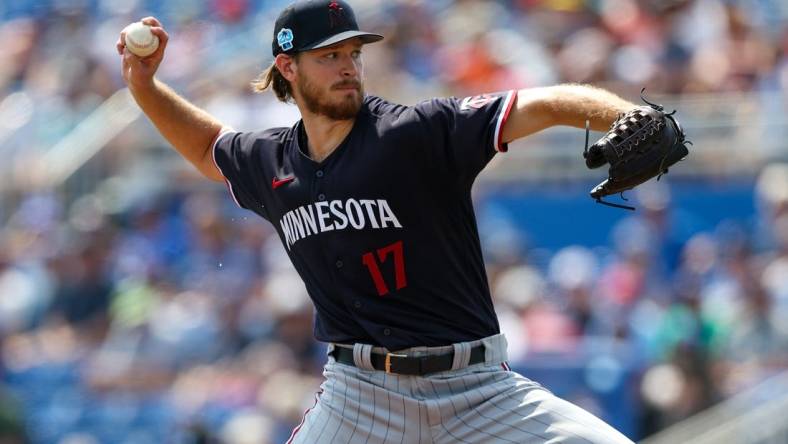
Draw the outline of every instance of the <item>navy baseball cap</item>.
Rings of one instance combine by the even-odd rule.
[[[360,31],[353,10],[345,1],[309,0],[301,0],[290,5],[281,13],[275,23],[272,50],[274,56],[282,53],[289,54],[328,46],[350,38],[360,37],[364,43],[371,43],[383,39],[382,35]]]

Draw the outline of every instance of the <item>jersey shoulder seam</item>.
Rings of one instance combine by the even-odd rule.
[[[367,104],[361,109],[368,115],[378,120],[379,120],[391,115],[398,116],[408,109],[407,106],[391,102],[379,96],[368,96]],[[373,111],[368,102],[377,101],[380,105],[375,108],[381,108],[381,111]]]

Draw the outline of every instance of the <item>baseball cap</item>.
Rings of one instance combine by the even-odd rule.
[[[360,31],[353,11],[349,4],[344,1],[310,0],[301,0],[292,4],[282,11],[275,23],[272,50],[274,56],[282,53],[289,54],[328,46],[350,38],[360,37],[364,43],[371,43],[383,39],[382,35]]]

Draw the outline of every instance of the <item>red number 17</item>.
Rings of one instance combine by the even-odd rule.
[[[379,267],[378,261],[382,264],[391,252],[394,256],[395,274],[396,290],[404,288],[407,284],[404,265],[403,246],[402,240],[395,243],[381,248],[377,250],[377,262],[373,252],[365,253],[362,257],[362,261],[369,271],[379,295],[383,296],[389,293],[389,289],[384,280]]]

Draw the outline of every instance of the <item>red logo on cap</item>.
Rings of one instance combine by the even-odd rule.
[[[338,25],[342,24],[345,20],[343,8],[339,5],[337,1],[331,1],[328,6],[329,10],[330,27],[333,28]]]

